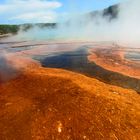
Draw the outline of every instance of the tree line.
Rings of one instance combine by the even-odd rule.
[[[3,25],[0,25],[0,34],[3,35],[1,34],[6,34],[10,33],[15,34],[21,29],[22,31],[26,31],[34,27],[43,28],[55,28],[56,27],[56,23],[37,23],[35,24],[28,24],[14,25],[5,25],[7,24]]]

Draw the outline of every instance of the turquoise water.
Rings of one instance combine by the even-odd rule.
[[[14,37],[18,40],[43,40],[48,41],[52,40],[50,41],[57,40],[77,40],[82,39],[82,40],[86,38],[87,39],[88,39],[91,37],[84,32],[86,31],[76,28],[74,28],[74,29],[70,27],[59,27],[57,28],[47,28],[49,29],[45,28],[43,29],[37,28],[33,28],[27,31],[28,32],[22,32],[24,31],[17,33],[19,34]]]
[[[125,58],[135,61],[140,61],[140,52],[128,52],[125,56]]]
[[[43,30],[42,28],[42,30],[38,29],[33,29],[31,30],[27,31],[29,32],[19,32],[19,34],[15,36],[17,38],[15,39],[22,40],[55,40],[59,38],[61,38],[61,36],[58,36],[58,34],[56,30],[54,29],[47,29]]]

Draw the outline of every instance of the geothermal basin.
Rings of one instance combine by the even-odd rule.
[[[140,135],[140,114],[140,98],[139,94],[140,90],[140,66],[138,62],[125,58],[125,53],[133,49],[128,48],[118,47],[111,42],[97,42],[75,41],[50,41],[25,41],[15,42],[1,41],[1,55],[0,59],[1,63],[0,68],[0,130],[0,139],[4,140],[7,139],[31,139],[36,140],[40,139],[47,140],[59,139],[64,140],[85,140],[83,139],[91,140],[95,139],[126,140],[129,138],[138,140]]]
[[[135,90],[140,93],[140,66],[139,59],[140,57],[139,48],[137,52],[132,52],[132,48],[128,48],[122,47],[117,45],[112,42],[87,42],[81,41],[77,42],[73,41],[69,42],[63,42],[55,41],[57,42],[37,41],[39,42],[31,41],[8,42],[6,42],[5,41],[0,43],[1,49],[9,54],[13,54],[18,55],[25,57],[29,57],[34,60],[37,60],[43,67],[52,68],[57,68],[64,69],[72,71],[83,74],[89,77],[92,77],[104,82],[112,85],[116,85],[121,87]],[[97,59],[99,58],[100,60]]]

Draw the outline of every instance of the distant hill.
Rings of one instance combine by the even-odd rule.
[[[119,4],[115,5],[114,5],[107,8],[103,10],[99,11],[95,11],[91,12],[88,14],[90,18],[95,18],[100,15],[101,16],[104,18],[106,18],[110,21],[118,17],[119,11]]]
[[[20,29],[24,31],[26,31],[34,27],[43,28],[55,28],[56,27],[56,23],[37,23],[35,24],[29,23],[25,24],[15,25],[0,25],[0,35],[9,33],[16,34],[19,30]]]
[[[0,35],[6,34],[10,33],[15,34],[17,33],[19,29],[19,25],[0,25]]]
[[[34,27],[43,28],[55,28],[57,25],[57,23],[36,23],[34,24],[30,23],[26,23],[28,24],[12,25],[0,25],[0,35],[6,34],[9,33],[16,34],[19,30],[20,29],[24,31],[26,31]],[[99,16],[103,16],[101,17],[108,19],[106,20],[110,21],[116,18],[117,18],[119,11],[119,5],[114,5],[112,6],[111,6],[103,10],[99,11],[94,11],[87,14],[87,17],[90,19],[94,19],[92,18],[96,19]],[[72,24],[71,23],[71,20],[70,20],[65,23],[68,25]],[[79,22],[78,21],[77,19],[77,21],[79,24],[81,21],[81,16]],[[72,20],[74,20],[73,18]]]
[[[100,19],[104,19],[108,22],[111,22],[113,20],[117,19],[117,18],[119,14],[119,4],[114,5],[110,6],[109,7],[102,10],[92,11],[75,17],[73,17],[66,22],[66,26],[73,27],[73,25],[79,27],[84,27],[89,23],[93,22],[97,24],[101,23],[100,22]]]
[[[103,10],[103,16],[106,17],[107,16],[111,19],[117,18],[117,17],[119,13],[119,5],[115,5],[108,7],[108,8]]]

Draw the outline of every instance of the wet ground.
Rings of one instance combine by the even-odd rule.
[[[0,68],[5,68],[3,73],[9,78],[13,78],[0,85],[0,140],[40,140],[38,139],[47,140],[93,140],[95,139],[100,140],[104,139],[115,140],[125,140],[132,139],[139,140],[140,133],[140,101],[139,103],[140,98],[138,92],[140,91],[139,87],[140,83],[138,79],[129,77],[112,71],[107,70],[91,61],[88,60],[89,49],[90,45],[79,45],[81,49],[72,49],[75,43],[73,44],[69,43],[69,45],[64,43],[62,48],[62,44],[41,46],[26,43],[14,44],[14,47],[10,44],[5,48],[1,48],[7,52],[6,56],[1,53],[4,56],[0,58]],[[15,78],[9,77],[8,73],[11,77],[16,70],[10,71],[12,68],[21,69],[21,73]],[[135,89],[137,91],[122,88],[120,87]],[[34,61],[33,59],[39,60],[40,62]],[[71,70],[70,71],[62,70],[63,69]],[[47,53],[49,49],[51,53]],[[59,68],[57,69],[50,69],[52,68]],[[70,72],[74,71],[78,73]],[[117,86],[111,86],[113,85],[119,85]],[[41,63],[43,67],[40,66]],[[78,74],[80,73],[85,75]]]
[[[58,68],[66,69],[69,70],[87,75],[87,76],[96,78],[106,83],[119,86],[121,87],[133,89],[137,91],[138,92],[140,92],[140,79],[138,79],[123,75],[123,74],[118,73],[107,70],[97,65],[93,62],[89,62],[87,58],[88,54],[86,46],[82,48],[81,48],[76,51],[61,53],[59,55],[59,53],[49,56],[50,55],[44,56],[36,56],[35,59],[39,60],[41,63],[43,67]]]
[[[53,53],[37,54],[32,56],[34,60],[35,59],[40,61],[40,62],[43,67],[56,68],[66,69],[72,71],[76,72],[81,73],[90,77],[92,77],[109,84],[116,85],[121,87],[133,89],[137,91],[138,92],[140,92],[140,79],[135,78],[131,77],[115,72],[106,69],[101,66],[98,65],[93,62],[90,62],[87,57],[89,55],[88,51],[91,46],[89,45],[80,45],[82,46],[78,49],[73,51],[68,50],[70,51],[61,52],[57,51]],[[15,53],[24,51],[25,52],[29,50],[33,50],[39,46],[47,44],[48,43],[39,42],[37,43],[33,42],[29,42],[23,41],[21,42],[1,42],[0,45],[1,50],[6,50],[6,52],[11,53]],[[140,60],[140,57],[139,53],[135,52],[128,52],[130,53],[126,53],[125,57],[128,59],[131,59]],[[69,45],[67,44],[61,44],[61,43],[58,45]],[[68,47],[72,47],[72,44],[71,46]],[[50,48],[52,47],[50,46],[49,46]],[[45,49],[44,52],[46,52]]]
[[[139,140],[140,134],[140,103],[140,99],[139,95],[135,91],[131,90],[124,89],[116,86],[107,85],[93,78],[91,78],[78,74],[69,71],[57,69],[39,68],[35,68],[25,69],[24,74],[15,79],[10,81],[7,83],[0,85],[0,140],[95,140],[128,140],[128,138],[131,140]]]

